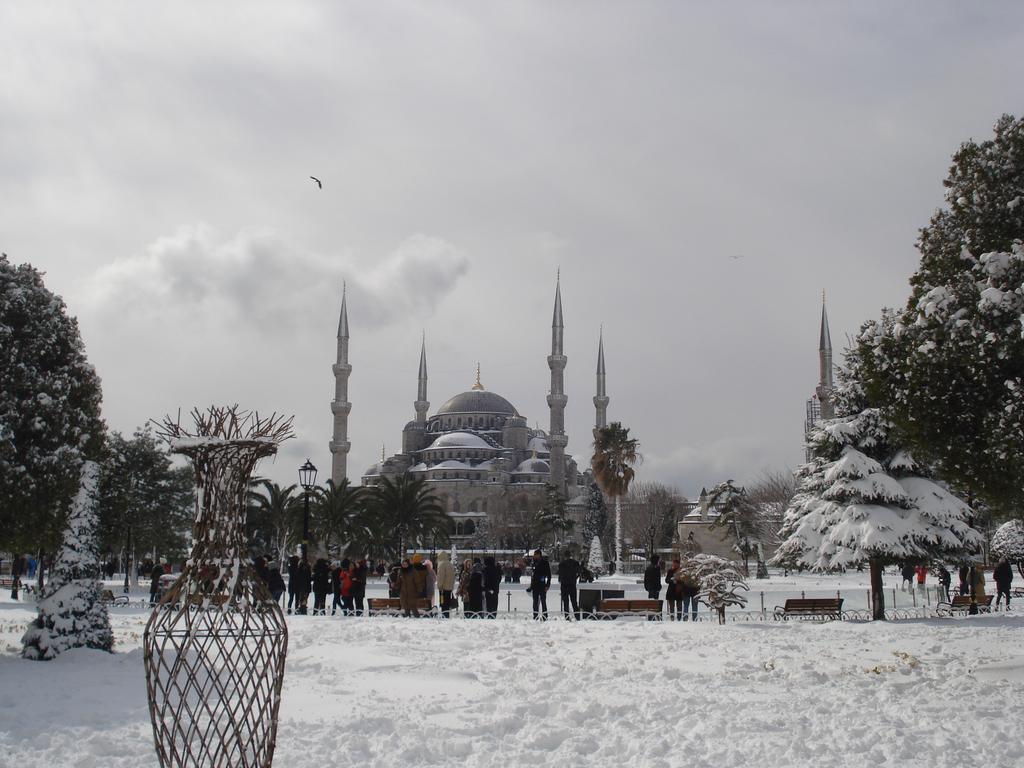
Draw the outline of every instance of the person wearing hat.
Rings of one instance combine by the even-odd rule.
[[[407,571],[404,567],[405,560],[400,575],[400,595],[403,613],[406,616],[412,615],[418,618],[420,614],[418,608],[418,600],[426,596],[427,580],[427,573],[420,554],[414,554]]]
[[[160,562],[152,567],[151,574],[150,597],[150,605],[154,604],[157,600],[160,589],[160,578],[165,574],[165,566],[166,560],[161,558]]]
[[[439,561],[437,571],[437,586],[440,598],[439,603],[440,610],[443,617],[448,618],[452,605],[452,593],[455,587],[455,571],[447,552],[441,552],[438,556]]]
[[[536,549],[533,556],[533,569],[529,590],[533,598],[533,619],[547,620],[547,613],[546,595],[551,581],[551,571],[549,562],[540,549]]]

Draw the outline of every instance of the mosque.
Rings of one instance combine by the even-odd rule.
[[[564,328],[559,278],[556,282],[550,353],[547,359],[550,375],[548,430],[528,427],[529,421],[508,399],[483,387],[478,366],[476,380],[470,389],[454,395],[430,415],[425,338],[421,347],[415,415],[402,430],[401,452],[385,457],[361,473],[362,486],[373,486],[383,479],[407,475],[426,479],[454,523],[453,542],[461,547],[478,540],[487,530],[490,547],[512,546],[507,535],[544,505],[552,486],[567,503],[567,513],[576,520],[577,537],[585,513],[587,483],[574,459],[565,450],[569,440],[564,430],[564,413],[568,398],[564,391],[564,370],[568,361],[563,345]],[[346,428],[351,405],[348,401],[348,381],[352,368],[348,360],[349,328],[346,299],[343,295],[337,338],[337,361],[333,367],[336,394],[331,406],[334,418],[333,438],[329,445],[332,456],[332,478],[336,484],[347,476],[347,455],[350,449]],[[599,335],[595,398],[595,430],[606,426],[607,406],[603,337]]]

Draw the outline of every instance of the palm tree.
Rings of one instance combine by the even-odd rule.
[[[375,519],[374,524],[385,536],[389,535],[392,544],[397,544],[397,555],[403,555],[408,544],[424,542],[431,538],[438,544],[446,544],[448,540],[450,518],[441,505],[439,497],[422,478],[413,478],[407,475],[400,475],[393,479],[385,477],[373,489],[372,507]]]
[[[257,479],[250,484],[257,490],[250,490],[248,495],[249,505],[247,519],[247,535],[250,542],[259,542],[269,550],[275,550],[282,568],[290,547],[297,541],[300,522],[300,512],[299,499],[295,494],[296,484],[283,487],[266,479]]]
[[[595,432],[594,451],[591,463],[596,481],[604,492],[613,498],[615,503],[615,550],[617,571],[622,572],[622,546],[621,497],[625,496],[635,475],[633,465],[643,460],[637,449],[639,444],[637,440],[629,437],[629,429],[618,422],[613,422]]]
[[[323,542],[324,549],[328,551],[332,540],[337,543],[342,551],[338,554],[344,554],[344,549],[352,545],[364,542],[365,537],[361,535],[364,528],[362,520],[365,516],[364,499],[366,488],[350,486],[348,478],[344,478],[337,486],[331,479],[327,479],[324,488],[317,488],[313,519],[313,535],[319,541]]]

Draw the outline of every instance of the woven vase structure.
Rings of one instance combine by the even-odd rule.
[[[234,408],[217,408],[193,412],[194,429],[187,430],[169,418],[158,425],[159,434],[170,443],[171,451],[188,456],[194,467],[197,497],[192,550],[180,576],[155,607],[145,629],[143,642],[149,706],[158,756],[162,768],[267,768],[272,766],[288,639],[284,615],[248,559],[244,535],[246,500],[250,477],[259,459],[275,454],[280,443],[291,436],[291,422],[275,415],[265,419]]]

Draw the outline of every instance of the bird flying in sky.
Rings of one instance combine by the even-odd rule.
[[[312,176],[308,177],[317,183],[318,187],[318,188],[322,189],[322,182],[317,178]]]

